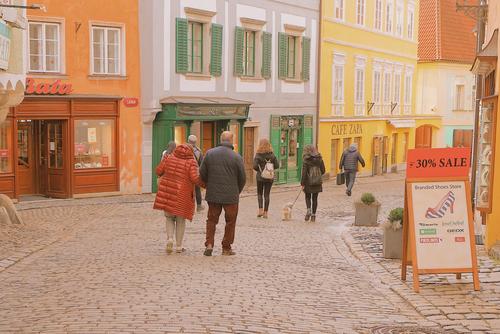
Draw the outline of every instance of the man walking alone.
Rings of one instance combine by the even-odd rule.
[[[351,196],[352,190],[355,180],[358,169],[358,161],[365,168],[365,162],[357,148],[357,144],[353,143],[348,149],[343,152],[341,159],[339,168],[344,170],[347,190],[346,191],[347,196]]]
[[[188,142],[189,146],[193,149],[194,156],[197,163],[199,167],[201,166],[203,159],[203,155],[201,150],[197,145],[197,137],[194,135],[190,135],[188,138]],[[201,212],[204,208],[202,204],[202,199],[201,190],[199,186],[196,186],[195,189],[196,200],[197,208],[196,207],[197,212]]]
[[[200,169],[200,175],[206,186],[206,194],[205,198],[209,207],[207,216],[206,239],[204,256],[212,256],[216,227],[223,208],[225,212],[225,219],[226,223],[224,236],[222,242],[222,255],[236,255],[232,249],[235,233],[235,228],[238,212],[239,196],[243,189],[246,181],[243,159],[233,149],[233,133],[226,131],[221,134],[221,142],[217,147],[212,149],[207,152]]]

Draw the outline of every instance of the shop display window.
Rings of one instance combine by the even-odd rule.
[[[75,120],[75,136],[74,159],[74,169],[101,168],[115,167],[115,120]]]
[[[12,164],[12,155],[10,149],[13,147],[12,142],[12,122],[9,120],[0,123],[0,173],[10,173],[13,171]]]
[[[480,113],[480,131],[478,153],[477,183],[476,196],[476,205],[479,211],[491,212],[492,192],[491,186],[492,184],[494,155],[495,147],[494,148],[495,139],[496,119],[497,103],[497,96],[482,100],[482,107]]]

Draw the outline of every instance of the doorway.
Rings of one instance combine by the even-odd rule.
[[[392,136],[392,141],[391,160],[391,172],[396,173],[397,171],[397,161],[398,141],[398,135],[397,133],[393,133]]]
[[[300,174],[302,159],[300,156],[299,148],[300,136],[300,129],[297,127],[290,127],[288,128],[282,128],[281,132],[280,149],[280,169],[286,168],[286,172],[284,175],[280,173],[279,176],[284,176],[284,179],[280,180],[283,182],[297,182],[300,178]]]
[[[416,129],[415,140],[415,148],[432,148],[432,126],[430,125],[425,125],[421,126]]]
[[[202,150],[205,155],[207,151],[215,146],[215,133],[214,135],[215,129],[215,122],[203,122],[202,125],[202,135],[201,133],[202,139]]]
[[[255,138],[255,127],[245,127],[244,130],[244,166],[248,184],[253,184],[254,182],[253,171],[253,165]]]
[[[337,175],[338,171],[338,167],[339,163],[338,159],[339,153],[339,148],[340,140],[338,139],[332,139],[331,142],[331,154],[330,169],[330,173],[331,177],[335,177]]]
[[[57,198],[64,198],[68,197],[68,184],[66,168],[68,164],[65,160],[65,154],[67,147],[67,121],[61,120],[17,120],[17,153],[16,178],[18,181],[17,190],[18,196],[29,195],[38,195]]]

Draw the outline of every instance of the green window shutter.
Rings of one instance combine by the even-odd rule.
[[[307,37],[304,37],[302,41],[302,80],[307,81],[310,79],[310,61],[311,43],[311,39]]]
[[[281,33],[278,33],[278,44],[279,44],[278,48],[279,58],[278,75],[280,79],[285,79],[287,76],[287,67],[288,69],[287,62],[287,35],[284,33],[279,32]]]
[[[244,72],[243,64],[244,46],[244,29],[240,27],[235,27],[235,35],[234,58],[234,75],[237,76],[242,76]]]
[[[210,69],[211,75],[216,76],[220,76],[222,73],[222,52],[223,30],[223,26],[218,24],[212,24],[212,37],[211,52]]]
[[[176,73],[184,73],[188,72],[188,20],[181,18],[176,18]]]
[[[270,33],[264,32],[262,36],[263,49],[262,62],[262,77],[266,79],[267,79],[271,78],[271,74],[272,68],[271,70],[272,58],[272,34]]]
[[[311,115],[305,115],[304,118],[304,137],[303,135],[304,141],[304,146],[306,145],[313,144],[313,116]]]
[[[271,145],[275,154],[279,161],[280,155],[280,149],[281,129],[280,116],[273,115],[271,116],[270,139]]]

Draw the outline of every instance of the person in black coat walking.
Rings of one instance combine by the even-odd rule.
[[[225,131],[221,135],[221,143],[215,148],[211,149],[207,152],[200,168],[200,175],[202,180],[206,185],[206,194],[205,199],[208,203],[209,208],[207,216],[206,239],[204,256],[212,256],[216,226],[223,208],[225,212],[225,219],[226,223],[224,236],[222,241],[223,255],[236,255],[232,250],[235,234],[235,227],[237,218],[240,193],[243,191],[246,181],[245,171],[242,157],[238,153],[234,152],[233,139],[233,132]]]
[[[319,153],[314,145],[306,145],[304,148],[303,157],[303,161],[301,181],[301,185],[305,194],[305,199],[307,208],[307,212],[304,220],[314,222],[316,221],[316,212],[318,204],[318,196],[321,191],[322,193],[322,177],[325,173],[325,165],[320,153]]]
[[[270,202],[270,193],[274,180],[274,173],[279,167],[279,163],[274,153],[271,145],[268,139],[261,139],[255,156],[253,162],[253,169],[257,172],[256,177],[257,185],[258,201],[259,211],[257,217],[268,218],[268,210]]]

